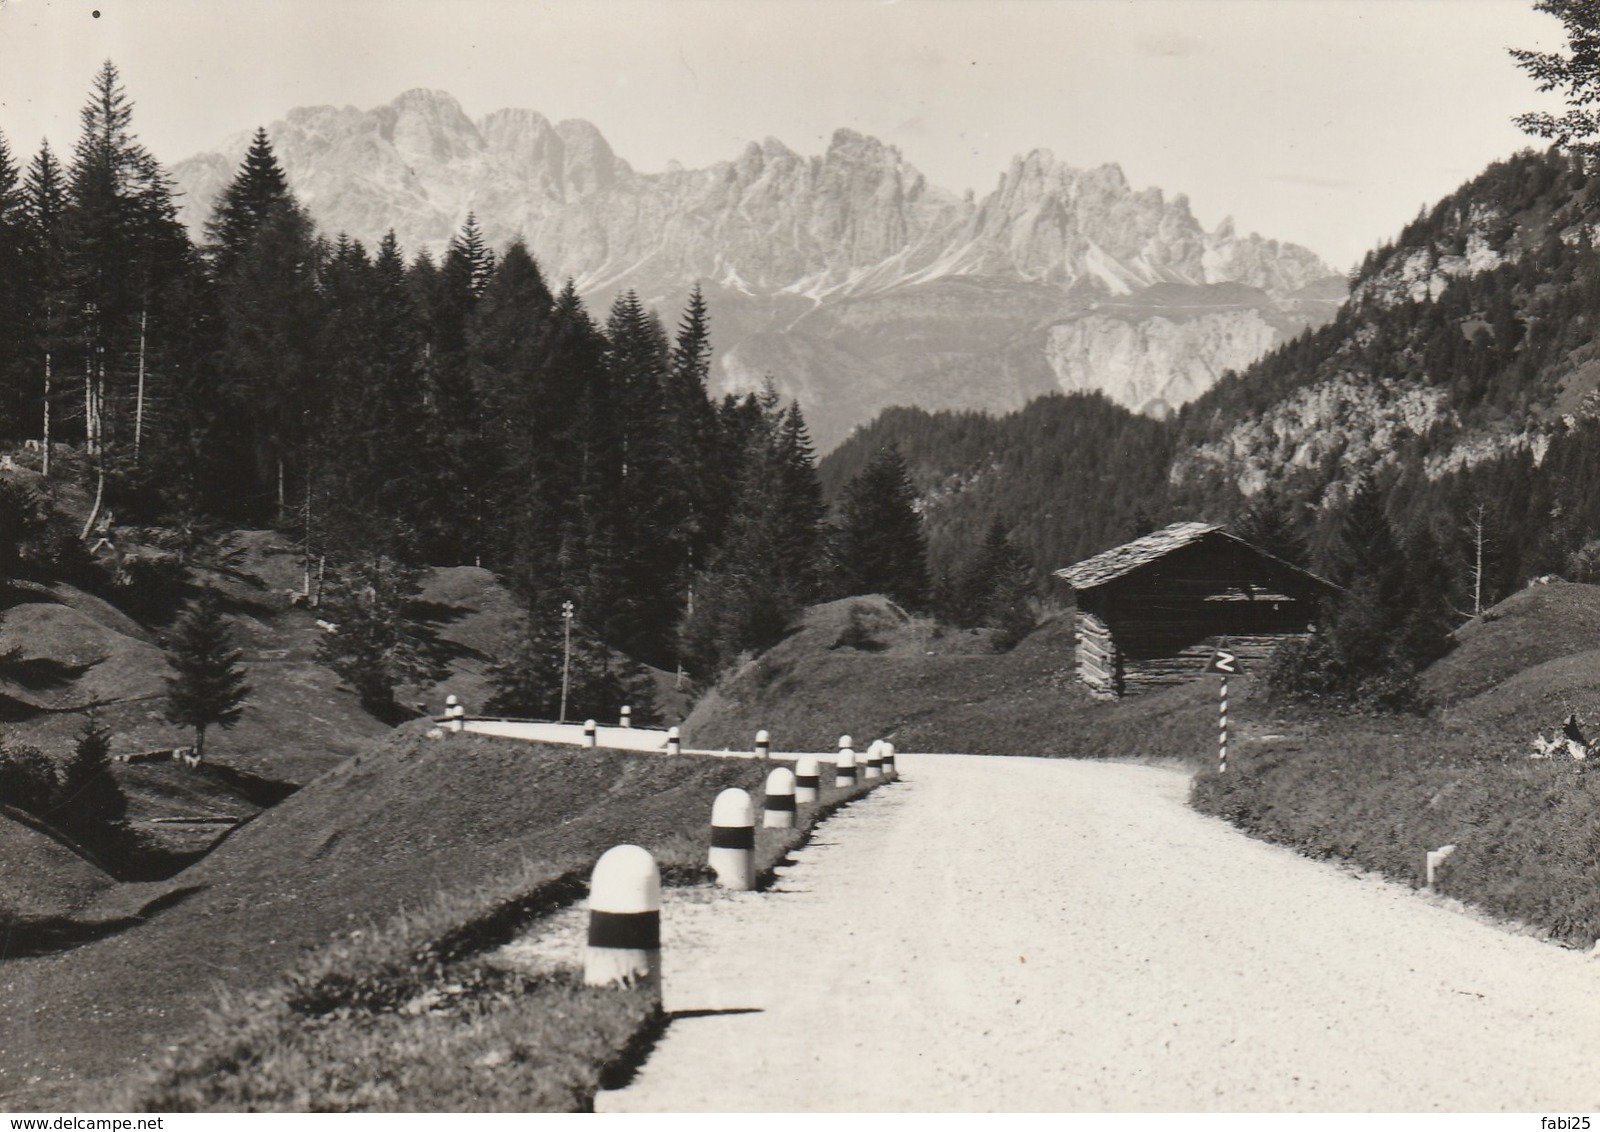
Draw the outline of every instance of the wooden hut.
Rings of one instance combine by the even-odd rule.
[[[1113,698],[1136,689],[1185,681],[1199,675],[1222,639],[1246,663],[1263,660],[1280,641],[1309,632],[1320,600],[1338,590],[1330,582],[1255,547],[1213,525],[1183,521],[1055,572],[1072,586],[1076,600],[1076,648],[1079,676],[1098,697]]]

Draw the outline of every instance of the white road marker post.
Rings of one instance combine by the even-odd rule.
[[[756,733],[754,744],[754,756],[760,760],[766,760],[770,758],[770,737],[769,732],[763,729]]]
[[[584,723],[583,727],[584,741],[585,746],[592,749],[597,746],[597,724],[595,720],[591,719],[587,719]]]
[[[798,804],[814,803],[817,798],[820,784],[819,761],[814,755],[802,755],[797,759],[795,769],[795,796]]]
[[[645,986],[659,997],[661,986],[660,949],[660,872],[651,854],[642,847],[627,844],[614,847],[601,856],[592,873],[589,900],[590,914],[584,964],[584,981],[587,986]]]
[[[718,886],[733,891],[748,891],[754,888],[754,807],[750,795],[741,788],[730,787],[720,792],[713,804],[711,838],[708,862],[716,874]]]
[[[1228,676],[1242,672],[1242,667],[1236,655],[1224,645],[1218,647],[1206,668],[1207,672],[1215,672],[1220,675],[1218,733],[1219,744],[1218,753],[1218,774],[1227,773],[1228,737]]]
[[[883,771],[887,778],[898,780],[898,773],[895,758],[895,749],[893,743],[883,739],[881,751]]]
[[[857,781],[857,774],[851,736],[845,735],[839,739],[834,787],[846,787],[855,785]]]
[[[620,710],[620,716],[619,725],[623,728],[631,728],[632,723],[631,714],[631,706],[627,705],[623,705]]]
[[[1452,856],[1458,847],[1454,843],[1435,850],[1427,852],[1425,865],[1426,877],[1426,889],[1435,890],[1438,870]]]
[[[865,754],[863,772],[863,778],[869,779],[881,777],[881,760],[880,749],[878,741],[874,741],[869,746]]]
[[[680,731],[678,727],[674,726],[668,730],[666,741],[666,753],[669,755],[677,755],[681,754],[681,746]]]
[[[447,696],[445,711],[448,729],[453,733],[458,733],[462,731],[464,726],[465,709],[456,696],[452,694]]]
[[[763,812],[763,828],[793,828],[797,807],[796,798],[796,777],[793,771],[786,767],[780,766],[773,769],[766,778]]]

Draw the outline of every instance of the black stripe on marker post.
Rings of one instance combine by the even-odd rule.
[[[791,793],[781,795],[766,795],[763,809],[771,811],[794,811],[796,807],[795,797]]]
[[[625,913],[591,911],[588,933],[588,945],[592,947],[632,950],[660,950],[660,911]]]
[[[805,788],[817,789],[820,784],[820,775],[812,775],[808,776],[796,776],[796,788],[807,787]]]
[[[755,842],[753,826],[726,827],[714,825],[711,829],[711,848],[746,850],[753,850]]]

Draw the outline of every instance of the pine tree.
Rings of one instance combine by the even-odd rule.
[[[228,278],[219,282],[219,302],[223,339],[219,363],[229,378],[229,394],[247,434],[240,441],[252,459],[251,478],[272,506],[254,509],[258,521],[270,517],[287,520],[291,495],[290,470],[302,471],[310,437],[307,429],[322,411],[322,398],[315,383],[315,351],[323,309],[317,287],[323,258],[309,217],[289,198],[272,207],[252,243],[240,253]]]
[[[206,730],[213,724],[230,730],[238,721],[250,690],[241,663],[242,653],[232,645],[229,629],[223,618],[218,594],[208,588],[195,600],[173,628],[166,650],[166,659],[175,674],[167,678],[167,721],[195,728],[195,756],[203,757]]]
[[[25,392],[27,375],[28,335],[27,316],[31,298],[28,289],[26,199],[19,171],[4,137],[0,133],[0,429],[14,439],[22,436],[28,399]]]
[[[328,620],[336,627],[319,640],[318,659],[351,684],[363,706],[383,719],[394,720],[403,714],[396,705],[395,690],[403,684],[433,682],[445,674],[438,634],[414,611],[421,589],[421,571],[384,556],[370,556],[345,563],[336,571],[322,603]]]
[[[1004,521],[995,516],[991,521],[983,540],[967,559],[953,582],[949,616],[961,627],[989,626],[995,629],[995,645],[1002,651],[1009,650],[1031,630],[1035,622],[1032,600],[1032,570],[1026,559],[1010,540]]]
[[[636,724],[646,725],[658,718],[651,681],[642,666],[605,646],[581,619],[573,619],[569,661],[564,630],[559,614],[548,612],[549,600],[528,607],[505,653],[490,666],[490,678],[494,691],[486,706],[489,712],[525,718],[556,720],[561,717],[563,670],[567,678],[566,719],[613,718],[626,703]]]
[[[882,593],[911,610],[925,609],[931,595],[926,542],[916,495],[901,451],[891,443],[872,458],[860,474],[851,480],[843,493],[834,550],[836,588],[840,596]]]
[[[469,527],[474,559],[511,574],[513,588],[524,594],[544,584],[553,571],[560,533],[549,484],[538,475],[542,462],[548,458],[552,426],[559,408],[542,396],[554,299],[535,260],[520,241],[510,244],[476,303],[469,341],[473,401],[462,427],[475,433],[475,442],[462,447],[460,478],[465,497],[457,502]]]
[[[616,618],[621,634],[613,643],[632,656],[664,668],[675,663],[675,631],[686,604],[691,562],[691,533],[686,524],[691,509],[683,455],[674,450],[666,392],[671,348],[659,321],[630,290],[615,300],[605,326],[608,349],[605,362],[621,428],[622,472],[618,539],[622,592]]]
[[[823,511],[809,440],[798,404],[782,410],[774,397],[756,402],[762,415],[746,432],[746,447],[738,462],[739,472],[732,510],[723,540],[694,582],[694,600],[685,615],[680,632],[680,652],[697,677],[708,682],[745,652],[762,650],[780,641],[804,606],[817,597]]]
[[[117,845],[125,832],[123,825],[127,809],[127,798],[112,771],[109,728],[91,715],[76,739],[73,755],[64,766],[57,798],[48,815],[77,840],[92,849],[101,850]]]
[[[258,128],[240,169],[219,197],[205,228],[209,243],[206,250],[215,276],[221,280],[231,277],[240,259],[246,254],[274,209],[291,198],[286,178],[275,156],[265,129]]]
[[[156,161],[131,132],[132,110],[113,64],[107,60],[96,77],[89,100],[79,115],[82,128],[68,176],[68,198],[63,217],[67,271],[83,344],[83,412],[85,447],[95,478],[94,500],[83,528],[85,538],[94,527],[104,506],[111,447],[120,439],[130,442],[136,459],[142,438],[152,315],[159,322],[163,313],[155,305],[160,291],[180,268],[190,246],[176,218],[170,183]]]
[[[495,274],[497,267],[495,253],[485,243],[474,214],[469,212],[459,235],[452,238],[448,248],[448,258],[458,257],[466,268],[468,285],[474,298],[481,297]]]
[[[24,396],[38,408],[19,417],[37,425],[36,433],[42,440],[42,473],[47,476],[51,474],[51,459],[61,382],[58,376],[71,320],[72,296],[69,284],[63,219],[66,207],[65,177],[46,142],[30,165],[24,186],[25,262],[28,273],[25,296],[28,341],[17,363],[34,379],[23,383]]]

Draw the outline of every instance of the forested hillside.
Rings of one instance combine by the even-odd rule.
[[[301,552],[304,596],[336,626],[321,651],[375,709],[436,665],[414,614],[423,566],[481,565],[507,580],[525,616],[520,642],[496,666],[497,709],[536,716],[555,712],[567,602],[570,606],[575,680],[612,708],[639,688],[637,665],[690,666],[706,677],[731,653],[761,645],[824,586],[822,515],[807,427],[799,407],[769,393],[714,401],[707,392],[714,317],[696,289],[671,329],[627,291],[602,316],[588,311],[571,283],[548,279],[521,241],[490,249],[470,217],[439,262],[424,252],[408,259],[391,232],[372,249],[344,235],[318,232],[293,194],[263,130],[218,200],[199,245],[184,232],[168,176],[137,138],[130,101],[108,61],[81,112],[82,136],[64,164],[45,145],[24,169],[0,140],[0,435],[13,476],[0,495],[4,555],[13,572],[51,581],[68,557],[100,556],[108,585],[160,564],[178,572],[225,529],[274,527]]]

